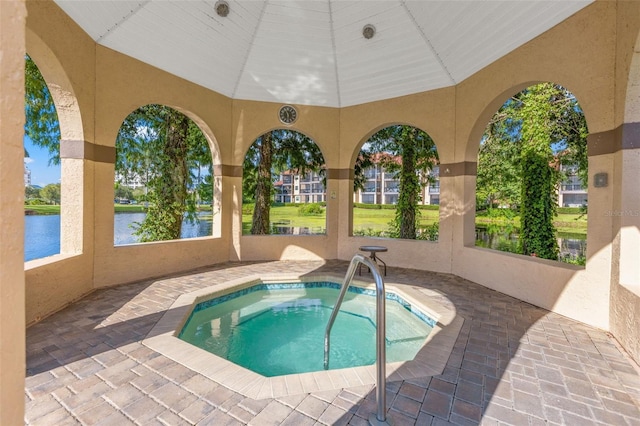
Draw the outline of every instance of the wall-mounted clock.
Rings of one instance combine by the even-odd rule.
[[[288,105],[283,105],[279,111],[279,118],[282,123],[287,124],[291,124],[295,122],[297,118],[297,111],[294,106]]]

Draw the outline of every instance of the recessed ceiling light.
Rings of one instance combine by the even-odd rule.
[[[217,14],[222,17],[226,17],[229,13],[230,9],[228,4],[226,1],[222,0],[218,0],[215,4],[215,9]]]
[[[364,26],[362,32],[365,39],[371,39],[375,34],[376,30],[374,26],[370,24],[368,24]]]

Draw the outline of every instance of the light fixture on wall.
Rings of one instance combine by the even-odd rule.
[[[594,187],[599,188],[603,187],[607,187],[608,183],[608,174],[605,172],[601,173],[596,173],[594,176]]]
[[[218,0],[215,4],[215,9],[217,14],[221,17],[226,17],[229,13],[230,9],[228,3],[224,0]]]
[[[368,24],[363,27],[362,33],[365,39],[369,39],[373,38],[376,32],[376,30],[374,26],[370,24]]]

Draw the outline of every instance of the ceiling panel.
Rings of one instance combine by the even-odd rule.
[[[142,1],[132,1],[122,0],[110,1],[96,0],[89,3],[86,1],[60,1],[56,2],[62,9],[66,13],[87,32],[92,39],[96,40],[100,39],[109,32],[117,29],[117,25],[131,15],[137,12],[148,0]]]
[[[594,0],[282,0],[227,0],[231,11],[226,18],[215,13],[215,0],[149,0],[143,1],[55,0],[58,5],[98,43],[232,98],[326,106],[347,106],[449,86],[457,83],[557,24]],[[365,24],[375,25],[376,36],[369,40],[363,39],[362,30]]]
[[[335,75],[335,59],[331,33],[329,3],[325,2],[309,2],[280,2],[268,2],[261,20],[258,26],[249,57],[243,70],[235,96],[242,99],[255,99],[279,102],[322,105],[335,105],[337,101],[337,89]]]
[[[451,72],[456,82],[459,82],[542,33],[577,11],[587,5],[591,1],[463,1],[445,2],[431,1],[419,2],[407,2],[407,6],[420,28],[437,52],[443,62]]]

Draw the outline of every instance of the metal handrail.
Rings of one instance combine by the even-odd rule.
[[[376,284],[376,367],[377,373],[376,388],[377,410],[376,418],[378,422],[386,422],[386,348],[385,344],[386,328],[385,302],[386,296],[384,282],[376,263],[361,254],[356,254],[352,259],[347,272],[337,300],[332,312],[325,331],[324,346],[324,369],[328,369],[329,361],[330,339],[330,332],[348,288],[354,276],[358,263],[362,263],[371,270]]]

